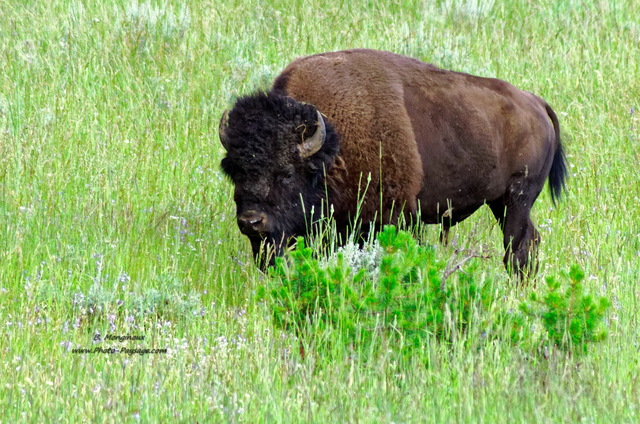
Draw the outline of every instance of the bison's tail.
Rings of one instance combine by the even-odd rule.
[[[556,205],[557,199],[558,201],[564,189],[565,191],[565,180],[567,176],[567,163],[565,154],[560,137],[560,129],[558,120],[556,114],[548,104],[545,104],[546,110],[553,124],[556,137],[556,143],[557,147],[553,159],[549,176],[549,188],[553,204]]]

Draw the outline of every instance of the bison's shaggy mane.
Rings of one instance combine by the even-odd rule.
[[[242,172],[258,172],[266,166],[272,167],[274,158],[283,154],[291,160],[300,153],[291,142],[292,134],[299,143],[311,135],[317,126],[317,109],[312,105],[300,102],[292,98],[274,93],[259,91],[240,98],[229,113],[229,126],[226,134],[230,142],[227,157],[222,163],[223,171],[229,175],[234,175],[237,167],[242,167]],[[313,155],[304,159],[307,170],[313,174],[312,187],[316,188],[323,182],[325,174],[332,169],[339,152],[339,138],[332,125],[325,118],[326,136],[325,140],[319,151]]]

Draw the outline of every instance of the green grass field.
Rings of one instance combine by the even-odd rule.
[[[4,1],[0,2],[0,422],[377,422],[632,423],[640,421],[640,5],[636,0],[531,0],[348,1],[302,0],[163,1]],[[546,189],[534,207],[534,219],[542,235],[540,276],[555,275],[577,263],[586,273],[586,289],[613,301],[606,323],[609,337],[581,356],[553,350],[542,356],[497,341],[479,349],[433,344],[407,363],[398,363],[392,349],[361,364],[346,352],[321,367],[313,353],[301,359],[295,338],[274,328],[268,310],[255,301],[255,291],[265,278],[253,266],[249,244],[236,227],[231,185],[218,168],[224,152],[216,134],[220,115],[238,95],[266,86],[288,62],[301,55],[355,47],[383,49],[412,56],[445,68],[504,79],[547,100],[559,116],[571,170],[567,194],[555,209]],[[451,231],[458,245],[490,252],[479,268],[482,275],[508,287],[515,286],[503,269],[501,235],[487,207]],[[510,291],[504,302],[516,305],[532,288]],[[163,349],[154,353],[106,353],[107,348]],[[439,228],[433,225],[425,230],[425,243],[437,244]],[[144,340],[104,340],[107,335],[143,335]],[[437,251],[445,260],[455,247],[441,247]],[[72,350],[98,348],[105,352],[76,353]]]

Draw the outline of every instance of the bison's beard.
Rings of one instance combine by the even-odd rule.
[[[292,246],[295,242],[296,238],[301,236],[305,237],[309,235],[316,224],[321,218],[321,207],[312,207],[306,213],[306,217],[300,210],[299,214],[272,218],[273,225],[267,233],[251,235],[247,235],[251,244],[253,256],[256,264],[260,269],[264,271],[269,267],[275,265],[275,258],[284,255],[288,247]]]
[[[251,244],[253,256],[256,264],[263,272],[269,267],[275,265],[275,257],[283,256],[287,248],[294,243],[296,237],[305,235],[305,231],[304,226],[289,226],[289,228],[283,228],[283,225],[276,225],[275,228],[271,228],[269,232],[264,234],[248,235]],[[281,224],[288,221],[283,220],[277,223]]]
[[[266,271],[267,268],[275,264],[275,258],[283,255],[288,244],[289,239],[285,240],[283,238],[277,243],[274,238],[268,237],[249,237],[252,249],[254,260],[256,264],[262,271]]]

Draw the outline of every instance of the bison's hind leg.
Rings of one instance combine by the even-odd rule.
[[[492,201],[489,205],[495,217],[498,221],[503,231],[503,239],[505,251],[504,264],[510,274],[515,274],[522,280],[532,277],[536,274],[538,266],[537,253],[540,238],[539,234],[530,218],[530,211],[536,196],[528,201],[520,192],[516,194],[517,199],[513,199],[508,195],[502,198]]]

